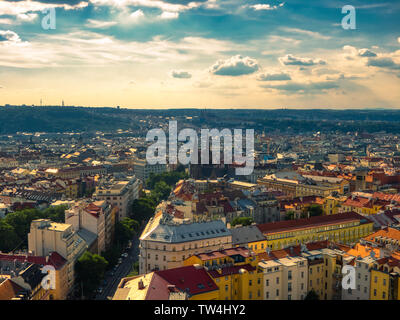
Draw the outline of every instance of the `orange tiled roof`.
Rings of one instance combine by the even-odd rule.
[[[389,227],[382,229],[377,231],[377,232],[371,234],[364,238],[366,241],[375,242],[375,237],[379,237],[380,236],[384,238],[387,238],[396,240],[400,241],[400,230],[395,229],[390,227]]]

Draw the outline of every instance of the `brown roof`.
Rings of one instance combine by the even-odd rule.
[[[364,238],[366,241],[375,242],[375,237],[379,237],[380,236],[383,238],[387,238],[396,240],[400,241],[400,230],[395,229],[390,227],[389,227],[382,229],[377,231],[377,232],[371,234]]]
[[[284,258],[288,256],[294,257],[302,255],[301,254],[301,245],[296,245],[298,246],[294,246],[283,249],[275,250],[271,251],[269,254],[266,252],[259,253],[257,256],[258,256],[260,260],[274,260]],[[330,247],[332,246],[336,246],[337,245],[332,243],[327,240],[321,240],[323,241],[319,241],[308,243],[306,245],[308,251],[317,250]]]
[[[7,279],[0,284],[0,300],[10,300],[15,297],[21,292],[25,290],[24,289],[9,279]]]
[[[216,270],[209,270],[208,272],[212,278],[217,278],[225,276],[234,274],[238,274],[241,269],[243,269],[249,271],[255,271],[257,268],[249,264],[245,264],[245,265],[234,266],[221,268],[220,272]]]
[[[319,226],[330,225],[347,222],[353,221],[357,221],[366,220],[364,217],[354,212],[345,212],[347,213],[334,214],[336,215],[319,216],[308,218],[276,222],[269,223],[258,225],[257,226],[263,234],[277,233],[279,232],[300,229],[310,228]],[[368,223],[372,223],[369,220]]]
[[[221,258],[236,255],[240,255],[246,258],[250,256],[250,250],[244,247],[236,247],[238,248],[233,248],[221,250],[219,250],[207,253],[202,253],[195,255],[203,261]]]

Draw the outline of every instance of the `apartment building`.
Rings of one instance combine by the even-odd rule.
[[[370,293],[369,300],[400,300],[400,285],[399,281],[400,277],[400,254],[397,252],[388,257],[382,258],[377,260],[372,264],[370,278]]]
[[[152,272],[138,276],[123,278],[118,286],[113,298],[113,300],[219,300],[219,292],[218,287],[210,276],[202,266],[198,265],[187,266]]]
[[[47,256],[53,252],[56,252],[64,258],[67,262],[67,282],[68,292],[72,289],[74,282],[74,267],[75,263],[88,247],[85,241],[75,232],[70,224],[52,222],[48,219],[38,219],[32,221],[29,234],[28,235],[28,249],[30,254],[38,256]]]
[[[139,197],[139,180],[134,176],[132,177],[127,177],[121,180],[116,179],[112,179],[107,181],[103,181],[101,185],[97,187],[93,197],[100,200],[105,200],[114,207],[118,208],[118,221],[129,215],[133,201]]]
[[[257,266],[263,271],[263,300],[303,300],[307,293],[307,281],[308,277],[307,266],[307,259],[300,257],[292,257],[288,255],[286,257],[275,259],[275,257],[268,260],[262,259]]]
[[[349,191],[349,184],[346,180],[338,178],[314,176],[309,176],[301,175],[295,172],[278,172],[264,177],[257,180],[257,183],[273,190],[281,191],[287,194],[295,197],[308,196],[312,196],[312,195],[324,197],[328,196],[333,193],[343,194]]]
[[[52,252],[48,257],[31,256],[26,254],[0,254],[0,297],[2,296],[8,300],[13,298],[16,299],[21,293],[24,299],[35,300],[65,300],[67,297],[67,261],[56,252]],[[48,289],[42,287],[42,281],[45,275],[42,271],[43,266],[50,266],[54,267],[55,272],[54,276],[55,286]],[[19,288],[14,295],[6,297],[3,295],[9,295],[8,289],[16,286]],[[8,286],[2,284],[5,278],[13,283]]]
[[[135,159],[134,162],[134,172],[137,178],[139,179],[145,184],[151,173],[158,174],[162,173],[168,170],[166,164],[156,164],[152,165],[148,163],[146,159]]]
[[[139,270],[140,274],[147,273],[154,270],[164,270],[178,267],[183,265],[183,261],[188,257],[199,253],[208,252],[232,247],[232,237],[230,231],[221,220],[198,222],[191,222],[187,220],[179,221],[167,213],[159,211],[149,221],[141,235],[139,247],[140,251],[139,260]]]
[[[256,225],[251,225],[247,226],[236,226],[230,229],[232,236],[232,247],[246,247],[253,251],[257,253],[265,252],[267,245],[267,241],[262,233]]]
[[[212,278],[219,288],[219,300],[263,300],[262,287],[262,274],[257,267],[258,261],[256,254],[245,247],[232,248],[194,255],[188,258],[184,261],[184,265],[194,265],[198,264],[205,267],[205,269]]]
[[[95,252],[100,254],[110,247],[114,230],[114,220],[112,216],[114,213],[110,204],[103,200],[98,201],[80,201],[73,204],[69,209],[65,211],[65,222],[72,225],[73,229],[78,232],[79,230],[83,229],[88,231],[95,235],[97,239]]]
[[[353,212],[347,212],[339,214],[324,216],[318,216],[309,218],[294,220],[283,221],[258,225],[257,226],[266,238],[268,247],[274,250],[283,248],[301,243],[305,243],[315,241],[330,240],[335,242],[347,244],[356,242],[361,238],[373,232],[373,222],[358,214]]]
[[[370,256],[360,257],[356,258],[354,264],[356,279],[356,288],[354,289],[348,288],[350,289],[342,289],[342,300],[369,300],[370,296],[371,272],[372,267],[375,261],[375,259]]]

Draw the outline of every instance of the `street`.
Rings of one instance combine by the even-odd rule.
[[[133,263],[138,260],[139,248],[139,240],[135,238],[132,242],[132,246],[128,252],[128,257],[124,258],[122,262],[115,271],[113,276],[109,275],[105,277],[106,285],[102,285],[103,291],[101,294],[97,294],[95,300],[107,300],[108,297],[113,297],[114,294],[121,279],[129,274],[132,268]]]

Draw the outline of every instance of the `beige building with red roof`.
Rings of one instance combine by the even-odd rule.
[[[65,212],[65,222],[72,225],[73,229],[76,231],[83,229],[88,231],[97,236],[97,239],[95,253],[101,254],[103,252],[111,245],[112,237],[114,230],[114,224],[113,211],[110,205],[104,200],[100,200],[98,201],[81,201],[76,203],[67,210]]]

